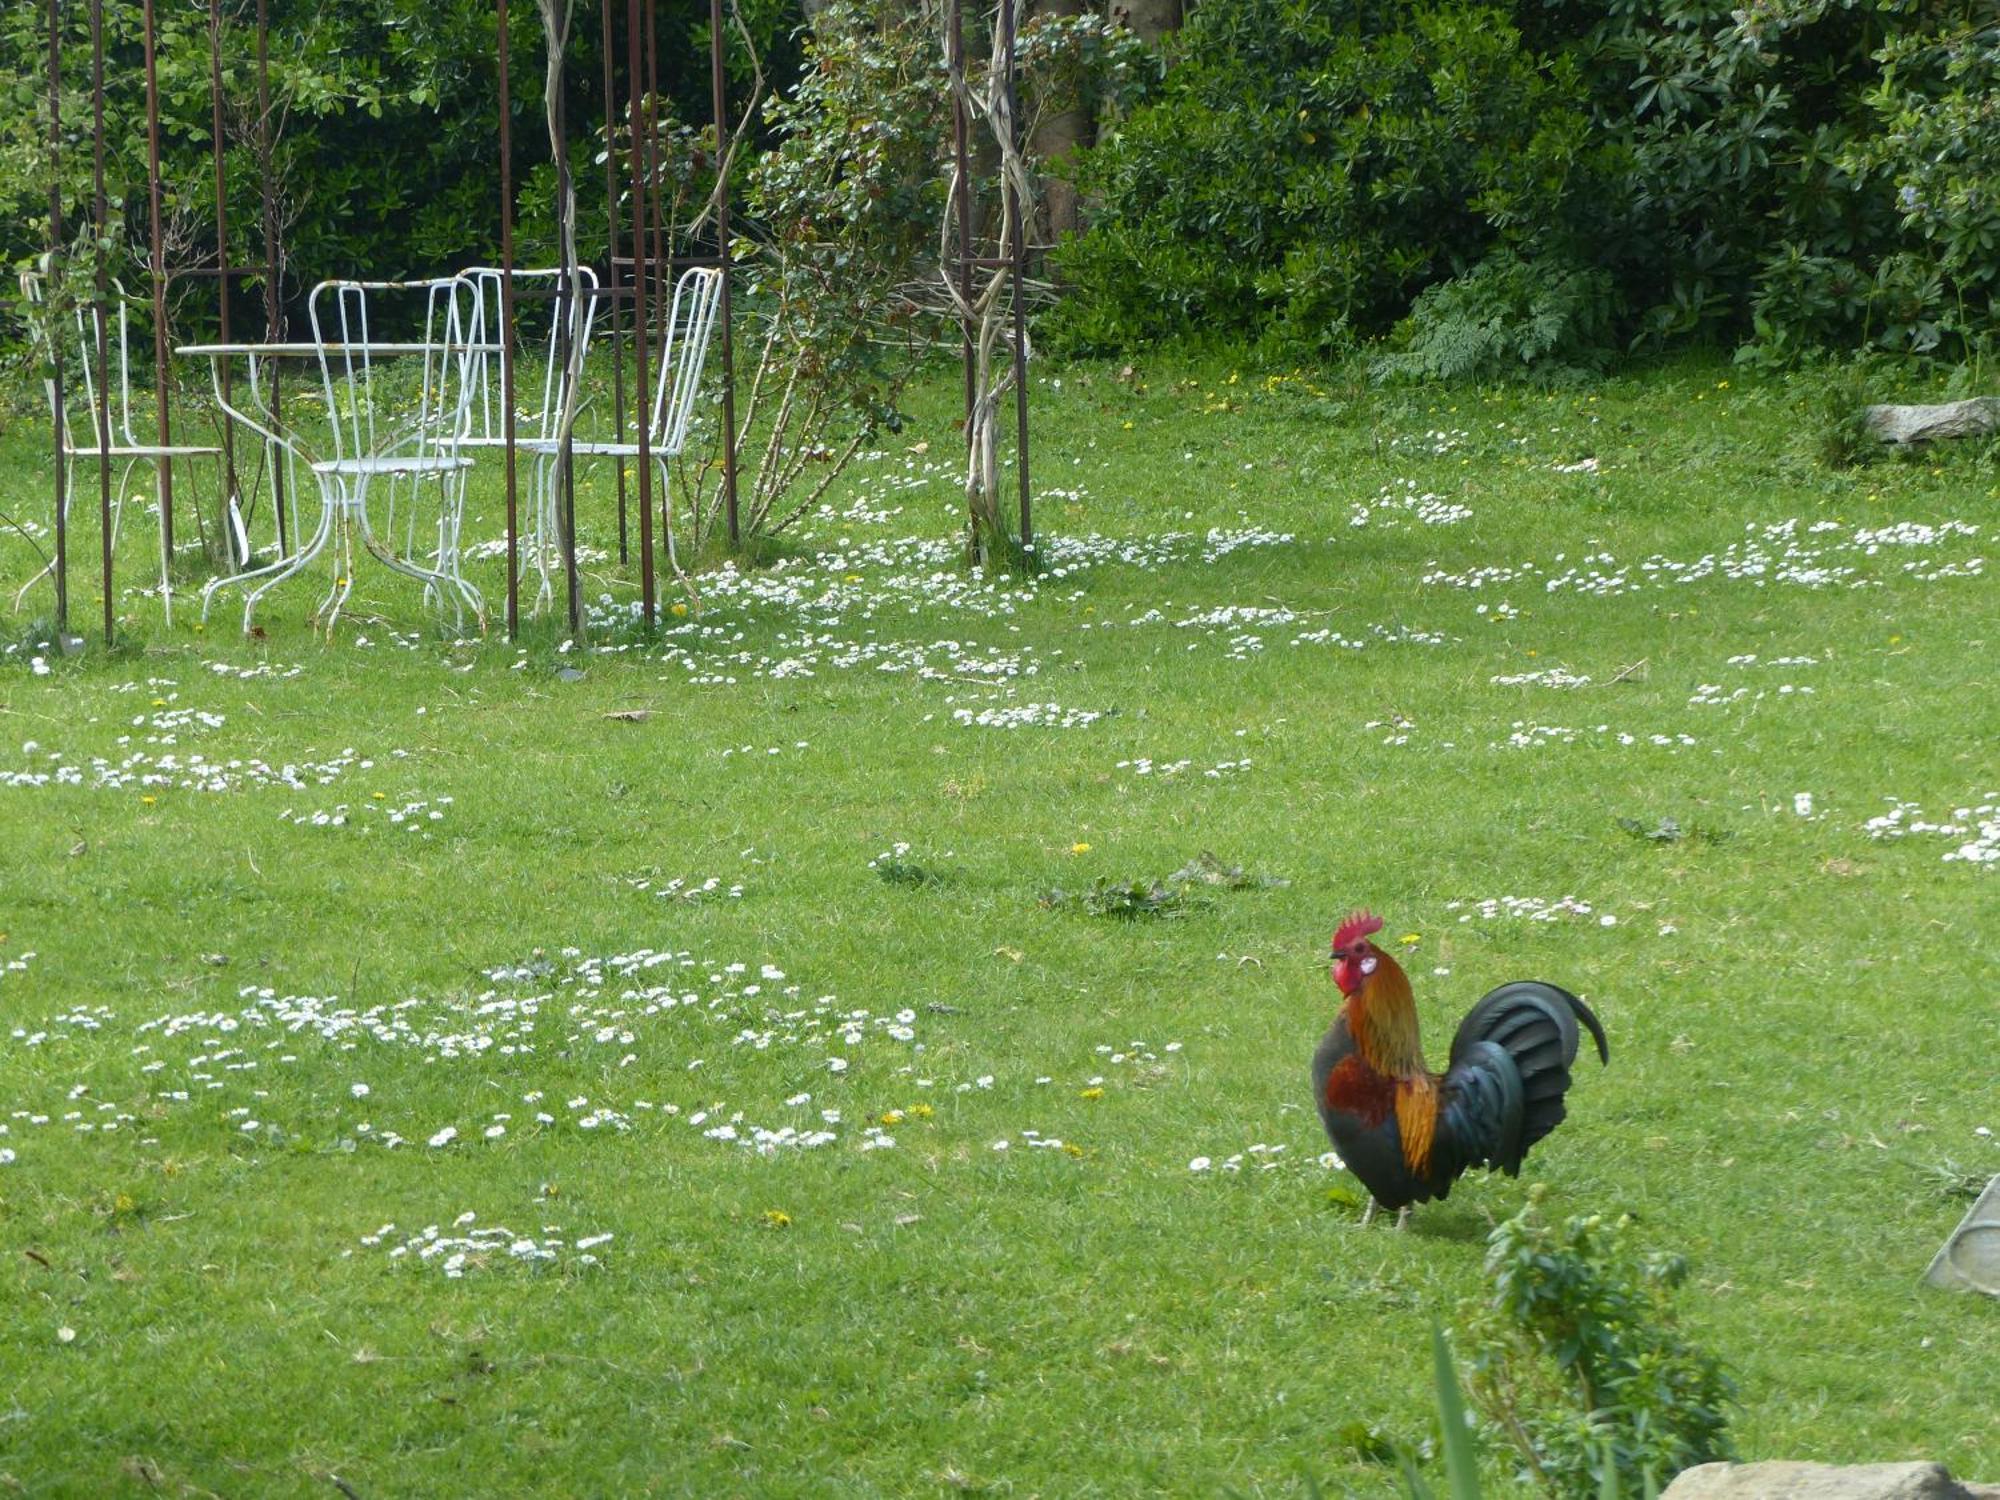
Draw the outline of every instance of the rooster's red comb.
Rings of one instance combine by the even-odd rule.
[[[1357,910],[1349,915],[1335,932],[1332,945],[1335,950],[1345,949],[1358,939],[1380,931],[1384,925],[1383,919],[1365,910]]]

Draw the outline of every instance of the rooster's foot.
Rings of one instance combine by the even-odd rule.
[[[1407,1205],[1398,1211],[1395,1227],[1398,1231],[1406,1230],[1411,1212],[1411,1207]]]
[[[1371,1196],[1367,1203],[1360,1224],[1365,1229],[1371,1222],[1377,1210],[1376,1200]]]

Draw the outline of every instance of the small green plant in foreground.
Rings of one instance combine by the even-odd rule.
[[[1490,1304],[1467,1328],[1472,1358],[1470,1389],[1476,1407],[1517,1450],[1529,1474],[1551,1494],[1572,1498],[1599,1494],[1614,1477],[1622,1494],[1661,1485],[1684,1467],[1733,1456],[1727,1430],[1736,1384],[1715,1356],[1694,1346],[1677,1327],[1672,1297],[1689,1272],[1685,1257],[1655,1253],[1636,1258],[1623,1244],[1630,1217],[1574,1216],[1557,1226],[1542,1217],[1538,1184],[1524,1208],[1491,1235],[1485,1267],[1493,1283]],[[1456,1435],[1447,1411],[1446,1441]]]
[[[1483,1492],[1478,1475],[1476,1449],[1450,1351],[1442,1330],[1433,1325],[1431,1337],[1442,1445],[1446,1461],[1448,1492],[1452,1500],[1480,1500]],[[1619,1471],[1608,1445],[1599,1452],[1596,1500],[1619,1500],[1626,1494]],[[1409,1500],[1432,1500],[1433,1492],[1420,1473],[1408,1452],[1398,1450],[1404,1491]],[[1643,1500],[1654,1500],[1659,1487],[1649,1476],[1642,1492]]]

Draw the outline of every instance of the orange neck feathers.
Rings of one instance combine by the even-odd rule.
[[[1361,1057],[1377,1072],[1395,1078],[1428,1077],[1421,1046],[1418,1019],[1408,978],[1392,956],[1375,947],[1376,965],[1345,1004],[1349,1027]]]

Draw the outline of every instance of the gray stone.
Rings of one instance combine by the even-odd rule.
[[[1923,1278],[1927,1284],[1947,1289],[1977,1291],[2000,1297],[2000,1175],[1995,1176],[1931,1262]]]
[[[1938,405],[1870,405],[1863,414],[1868,433],[1881,440],[1894,443],[1926,442],[1941,439],[1985,435],[2000,431],[2000,397],[1979,397]]]
[[[1744,1464],[1710,1463],[1682,1471],[1665,1490],[1661,1500],[2000,1500],[2000,1487],[1961,1484],[1936,1462],[1908,1462],[1847,1466],[1781,1461]]]

